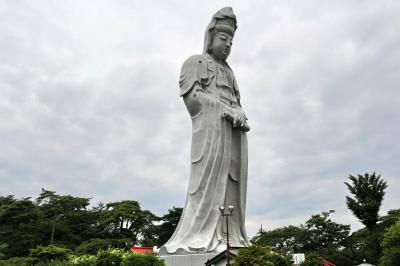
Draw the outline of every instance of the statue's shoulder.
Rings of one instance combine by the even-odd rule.
[[[182,66],[182,70],[187,69],[200,68],[207,65],[208,59],[208,58],[206,55],[202,54],[197,54],[191,56],[185,60]]]
[[[193,55],[189,57],[184,61],[186,62],[190,62],[194,61],[203,60],[206,64],[207,60],[208,59],[209,59],[207,55],[203,54],[197,54]]]
[[[198,55],[193,55],[186,59],[183,64],[182,66],[181,73],[181,80],[190,80],[191,83],[194,79],[200,81],[200,79],[206,78],[207,74],[207,66],[209,59],[207,55],[201,54],[196,54]]]
[[[209,79],[207,71],[207,63],[209,59],[206,55],[199,54],[197,55],[193,55],[186,59],[183,63],[180,76],[179,83],[181,90],[180,95],[182,96],[192,89],[195,83],[203,84]]]

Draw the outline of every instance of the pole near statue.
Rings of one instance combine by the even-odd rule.
[[[227,237],[226,242],[226,254],[227,264],[225,265],[230,265],[230,256],[229,251],[230,253],[229,235],[229,217],[232,216],[233,211],[235,206],[231,205],[227,208],[229,209],[229,213],[225,213],[225,209],[224,206],[220,206],[219,210],[220,210],[223,219],[224,217],[226,221],[226,233]]]

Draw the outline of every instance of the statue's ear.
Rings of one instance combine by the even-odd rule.
[[[212,34],[208,43],[207,49],[207,53],[212,54],[212,48],[213,36]]]
[[[215,29],[213,28],[212,27],[209,31],[209,39],[207,45],[207,53],[212,54],[212,44],[214,37],[216,33]]]

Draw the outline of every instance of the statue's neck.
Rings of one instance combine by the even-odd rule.
[[[226,64],[226,60],[225,60],[218,58],[212,54],[209,53],[208,55],[216,62],[219,64],[223,65]]]

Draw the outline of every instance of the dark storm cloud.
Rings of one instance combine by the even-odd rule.
[[[252,127],[249,136],[249,185],[247,209],[247,222],[250,235],[254,234],[262,222],[268,228],[304,222],[311,214],[330,209],[338,210],[334,217],[340,222],[349,223],[355,228],[359,225],[346,208],[344,198],[347,192],[343,183],[349,174],[377,171],[388,181],[389,186],[383,209],[397,208],[400,147],[397,140],[400,132],[399,49],[400,7],[397,2],[354,1],[339,3],[315,1],[289,2],[255,1],[250,4],[243,2],[206,2],[201,5],[194,1],[160,1],[149,3],[141,1],[86,1],[50,2],[9,1],[0,3],[0,145],[3,151],[0,155],[0,195],[36,196],[42,187],[62,193],[92,197],[94,202],[133,199],[140,201],[144,207],[162,215],[170,207],[184,205],[189,172],[190,120],[178,93],[178,78],[181,64],[186,57],[202,51],[204,30],[212,14],[224,5],[232,5],[238,17],[239,27],[235,37],[230,63],[236,74],[249,122]]]

